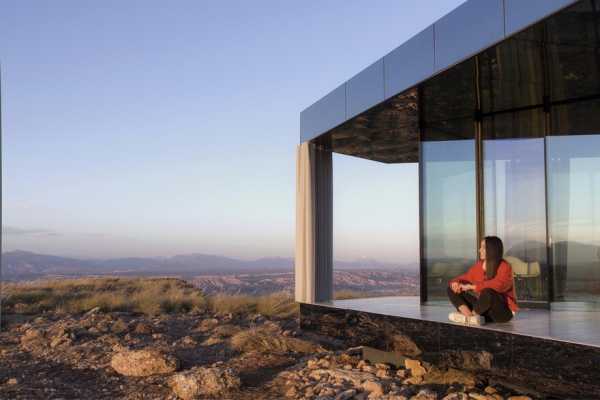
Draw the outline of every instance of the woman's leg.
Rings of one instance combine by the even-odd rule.
[[[487,289],[482,290],[480,296],[473,309],[477,314],[481,315],[494,322],[508,322],[513,316],[512,312],[509,308],[503,296],[499,293],[492,289],[487,288]]]
[[[466,310],[470,311],[473,310],[473,306],[477,303],[477,298],[469,293],[465,292],[457,293],[453,292],[449,286],[447,289],[448,296],[450,300],[454,307],[464,315]]]

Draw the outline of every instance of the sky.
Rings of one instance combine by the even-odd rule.
[[[377,1],[336,0],[300,2],[248,1],[62,0],[52,1],[2,0],[0,7],[0,58],[2,78],[2,251],[18,249],[60,255],[93,258],[132,256],[165,256],[190,253],[216,254],[245,259],[264,257],[293,257],[295,225],[295,153],[299,140],[299,112],[460,4],[463,0]],[[416,164],[387,165],[334,154],[334,258],[352,260],[363,257],[398,263],[416,262],[418,253],[418,181]]]

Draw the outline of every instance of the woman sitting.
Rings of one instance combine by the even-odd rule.
[[[506,322],[512,319],[518,308],[514,287],[512,266],[502,258],[503,254],[503,245],[501,240],[494,236],[487,236],[481,242],[479,250],[480,259],[464,274],[450,280],[447,291],[450,300],[459,312],[453,312],[449,314],[449,319],[454,322],[476,325],[482,325],[486,322]]]

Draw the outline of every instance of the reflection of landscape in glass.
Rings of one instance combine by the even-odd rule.
[[[429,300],[446,299],[446,287],[449,279],[466,271],[476,258],[476,216],[474,140],[453,140],[449,141],[422,141],[422,155],[423,225],[423,246],[424,260],[427,270],[428,283],[427,288]]]
[[[555,273],[555,286],[556,300],[575,301],[591,301],[600,302],[600,135],[582,135],[580,136],[553,136],[547,138],[549,230],[551,241],[552,256]]]
[[[484,195],[485,235],[495,235],[502,239],[505,251],[505,258],[512,264],[516,279],[518,297],[522,299],[543,301],[547,299],[546,270],[546,260],[547,256],[546,245],[544,154],[544,138],[512,139],[484,140]]]

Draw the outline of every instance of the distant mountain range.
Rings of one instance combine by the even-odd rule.
[[[172,275],[191,276],[209,274],[217,275],[221,274],[244,273],[257,271],[264,272],[291,271],[294,265],[294,258],[271,257],[248,261],[215,255],[197,254],[178,255],[170,257],[138,257],[97,260],[93,259],[80,259],[41,254],[25,251],[17,250],[2,253],[2,280],[27,280],[45,277],[99,275]],[[351,270],[362,269],[399,270],[414,271],[418,269],[416,265],[401,265],[381,262],[371,259],[348,261],[335,261],[334,266],[338,269]]]

